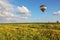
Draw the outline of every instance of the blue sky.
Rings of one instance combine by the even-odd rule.
[[[26,19],[19,18],[19,21],[22,21],[22,22],[48,22],[49,21],[49,22],[56,22],[57,20],[60,21],[60,0],[6,0],[8,4],[8,3],[14,7],[13,11],[14,11],[13,14],[15,14],[16,16],[21,17],[21,14],[22,16],[27,17],[27,16],[25,16],[25,14],[29,13],[30,16]],[[45,12],[44,13],[40,10],[40,7],[41,5],[46,5],[47,8]],[[24,11],[24,12],[20,10],[23,6],[29,10],[27,12]],[[17,11],[16,8],[19,7],[19,10]],[[12,20],[9,20],[8,22]],[[22,15],[23,13],[24,15]],[[25,14],[24,13],[25,12]],[[19,14],[19,13],[21,13]],[[20,12],[19,12],[20,11]],[[16,19],[15,19],[16,20]],[[23,21],[22,21],[23,20]],[[14,22],[15,22],[15,21]]]

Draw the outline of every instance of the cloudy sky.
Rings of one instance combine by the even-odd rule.
[[[49,22],[47,21],[52,22],[56,22],[57,20],[60,21],[60,0],[0,0],[0,23],[9,23],[22,22]],[[40,6],[44,4],[45,5],[46,5],[47,8],[45,12],[44,13],[40,10]]]

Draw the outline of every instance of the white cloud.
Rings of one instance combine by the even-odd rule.
[[[28,11],[28,8],[24,6],[20,7],[18,5],[17,10],[17,12],[20,14],[25,14],[25,16],[31,16],[30,11],[29,9]]]
[[[4,0],[0,0],[0,22],[4,23],[5,22],[17,22],[17,20],[20,20],[21,23],[22,20],[20,19],[27,19],[28,17],[29,15],[30,17],[30,11],[25,7],[24,6],[20,7],[19,6],[15,8],[14,7],[14,6],[9,3],[7,2],[9,1]],[[19,17],[18,15],[13,14],[15,13],[20,13]],[[20,16],[22,14],[24,14],[24,16]],[[15,11],[16,10],[18,11]]]
[[[54,12],[53,14],[58,15],[60,15],[60,11],[56,11],[58,12]]]
[[[15,17],[15,15],[13,13],[13,9],[14,9],[12,5],[10,4],[5,0],[0,0],[0,22],[4,22],[9,21],[6,19]],[[1,21],[2,20],[4,21]]]

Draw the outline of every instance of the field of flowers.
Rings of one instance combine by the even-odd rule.
[[[19,23],[21,24],[17,23],[9,23],[11,24],[7,23],[5,24],[0,24],[0,40],[60,40],[60,24],[58,23]]]

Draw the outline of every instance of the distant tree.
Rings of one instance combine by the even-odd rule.
[[[59,21],[56,22],[59,23]]]

